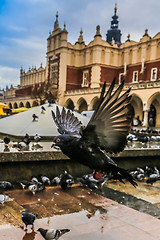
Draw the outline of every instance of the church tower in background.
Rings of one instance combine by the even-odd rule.
[[[111,43],[111,45],[115,43],[116,44],[119,46],[120,44],[121,46],[121,30],[118,29],[118,16],[116,15],[117,9],[117,2],[115,5],[114,11],[114,15],[112,17],[113,20],[111,22],[111,29],[108,30],[106,36],[106,40],[110,45]]]

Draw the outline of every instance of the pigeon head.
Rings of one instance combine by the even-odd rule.
[[[42,228],[40,228],[36,231],[39,231],[44,238],[46,237],[47,230]]]
[[[60,135],[54,138],[53,143],[54,144],[50,147],[54,147],[57,146],[61,148],[63,148],[64,145],[67,145],[67,143],[72,141],[74,137],[72,136],[67,135],[69,134],[62,134],[64,135]]]

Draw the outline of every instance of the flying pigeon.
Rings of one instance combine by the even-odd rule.
[[[129,132],[131,125],[131,115],[130,104],[131,96],[129,95],[130,89],[121,94],[124,85],[124,81],[119,85],[117,89],[113,92],[115,85],[115,78],[106,93],[106,81],[103,85],[99,101],[97,107],[92,116],[89,122],[85,128],[82,124],[70,109],[66,110],[63,106],[61,113],[57,105],[56,114],[52,111],[52,116],[55,123],[57,125],[58,131],[61,135],[55,137],[53,145],[60,147],[63,153],[72,159],[81,163],[82,164],[86,165],[93,170],[108,173],[112,172],[115,178],[119,179],[121,181],[125,178],[135,187],[137,184],[132,176],[124,169],[117,166],[117,165],[104,151],[112,153],[117,153],[123,150],[127,142],[127,136]]]

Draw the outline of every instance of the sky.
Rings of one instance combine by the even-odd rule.
[[[26,71],[28,71],[29,67],[39,67],[41,63],[46,67],[46,52],[47,42],[46,40],[53,28],[56,16],[56,12],[58,11],[60,28],[62,28],[65,22],[68,33],[68,41],[74,44],[78,38],[81,27],[83,31],[83,37],[86,44],[93,40],[96,30],[96,26],[100,24],[102,39],[106,40],[106,35],[107,31],[110,27],[111,18],[114,14],[115,0],[80,0],[82,1],[71,0],[0,0],[0,89],[13,85],[16,86],[20,83],[19,75],[21,66]],[[150,36],[153,37],[160,31],[160,24],[159,26],[160,17],[159,13],[160,7],[160,0],[117,0],[117,14],[119,17],[119,28],[122,34],[122,42],[126,41],[128,33],[130,33],[130,39],[138,42],[143,35],[146,27]]]

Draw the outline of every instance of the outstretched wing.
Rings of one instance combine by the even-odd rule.
[[[81,130],[82,125],[81,121],[75,116],[71,110],[65,110],[64,106],[60,114],[60,111],[57,105],[56,110],[56,115],[52,110],[52,116],[56,125],[57,125],[58,129],[57,129],[60,134],[68,134],[72,136],[81,137],[80,132],[80,128]]]
[[[130,88],[124,94],[120,96],[122,89],[123,89],[124,81],[120,84],[118,88],[113,92],[115,84],[115,78],[109,88],[105,95],[106,83],[104,83],[98,105],[87,126],[82,132],[82,136],[81,141],[89,145],[95,145],[99,146],[102,150],[106,150],[108,152],[115,153],[119,152],[123,150],[126,144],[127,140],[126,138],[128,134],[131,125],[130,108],[130,104],[131,96],[129,96]]]

